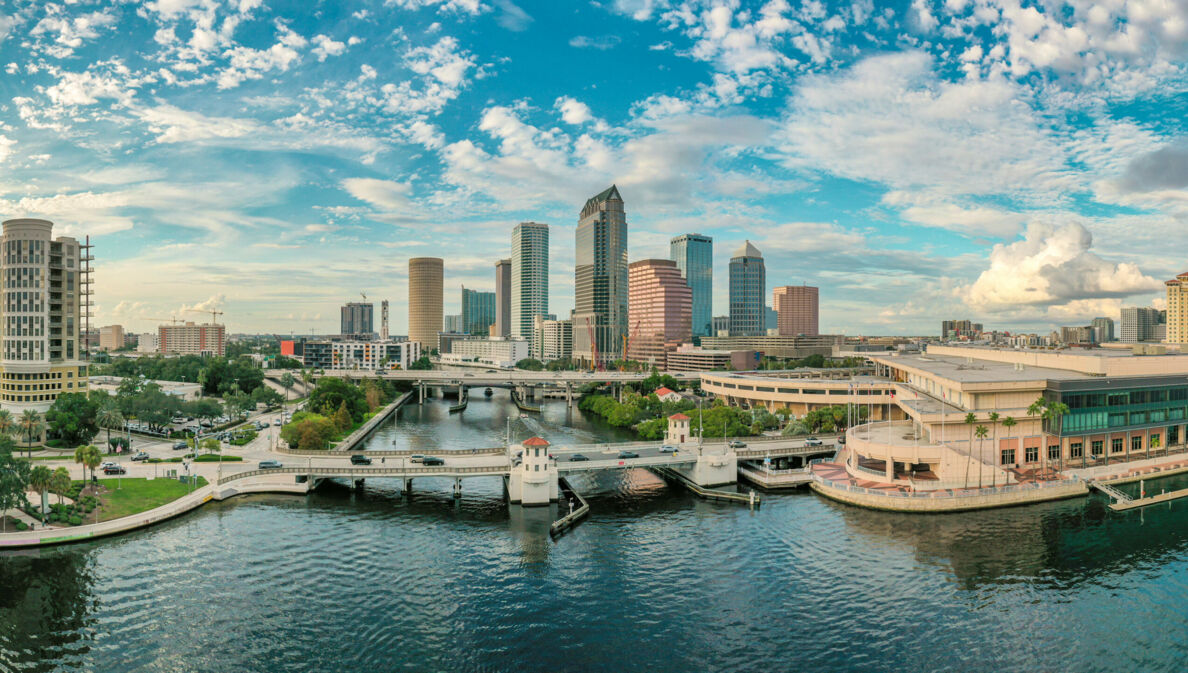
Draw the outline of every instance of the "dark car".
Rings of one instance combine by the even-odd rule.
[[[846,442],[846,436],[843,434],[838,436],[837,441],[836,439],[837,444],[844,446]]]
[[[131,461],[145,461],[149,459],[149,454],[142,452],[138,452],[131,457]]]
[[[442,466],[445,464],[445,460],[443,458],[432,456],[427,456],[423,458],[422,463],[425,466]]]
[[[729,448],[746,448],[747,444],[739,440],[732,440],[729,444]]]
[[[188,442],[181,441],[183,442],[177,442],[173,444],[172,449],[175,450],[183,450],[189,448]]]
[[[121,475],[126,474],[126,469],[119,465],[110,465],[103,468],[104,475],[113,475],[111,474]]]
[[[576,462],[587,461],[590,459],[582,454],[573,454],[569,459],[570,462]]]
[[[619,452],[618,457],[620,459],[631,459],[640,457],[638,453],[632,451],[628,451],[624,450]]]
[[[353,454],[350,458],[351,464],[356,465],[372,465],[372,459],[367,456],[359,454]]]
[[[283,467],[282,463],[276,460],[265,460],[258,463],[258,469],[277,469]]]

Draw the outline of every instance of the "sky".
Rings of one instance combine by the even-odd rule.
[[[445,313],[458,313],[461,287],[494,290],[494,262],[510,255],[511,228],[526,219],[550,224],[550,311],[566,317],[573,304],[574,228],[585,199],[617,183],[628,211],[630,260],[668,257],[668,240],[679,233],[698,232],[714,237],[714,314],[726,314],[728,257],[749,238],[766,258],[768,289],[804,282],[821,287],[821,330],[849,334],[938,334],[941,319],[971,317],[991,328],[1040,332],[1119,313],[1121,305],[1163,306],[1162,282],[1187,269],[1188,181],[1188,0],[938,0],[817,2],[717,0],[224,0],[86,1],[0,0],[0,217],[47,217],[60,235],[90,236],[95,246],[95,322],[146,332],[170,317],[202,321],[201,309],[220,308],[229,332],[336,333],[341,303],[390,299],[393,334],[407,332],[407,258],[434,255],[445,259]]]

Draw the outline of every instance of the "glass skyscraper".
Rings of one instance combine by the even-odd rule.
[[[461,331],[473,335],[489,336],[490,326],[495,322],[495,292],[479,291],[468,289],[463,286],[461,293]]]
[[[534,316],[548,314],[549,300],[549,229],[547,223],[523,222],[514,227],[512,238],[511,285],[510,311],[511,315],[510,336],[528,340],[530,347],[534,334]]]
[[[695,233],[689,233],[672,238],[670,242],[670,259],[676,262],[678,268],[692,291],[693,300],[692,311],[692,335],[697,336],[712,336],[712,260],[713,242],[711,237]]]
[[[575,236],[575,305],[573,317],[573,358],[593,365],[595,348],[599,361],[605,363],[616,359],[621,352],[623,336],[627,333],[628,295],[628,265],[627,224],[623,200],[616,185],[587,200],[580,214]]]
[[[730,260],[729,273],[729,328],[731,336],[760,336],[766,334],[765,295],[765,263],[759,250],[747,240],[734,254]]]

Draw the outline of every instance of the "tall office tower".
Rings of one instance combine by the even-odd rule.
[[[468,289],[463,286],[461,291],[462,331],[472,335],[476,335],[485,337],[489,335],[490,326],[495,322],[495,293],[488,291],[479,291]]]
[[[786,286],[778,287],[773,290],[773,306],[778,315],[777,322],[778,334],[782,336],[815,336],[819,334],[818,316],[818,287],[803,285],[801,286]]]
[[[1188,271],[1177,275],[1174,279],[1165,282],[1167,295],[1166,324],[1165,340],[1167,343],[1188,344]]]
[[[573,358],[594,366],[596,352],[598,364],[615,360],[620,354],[622,336],[626,333],[628,296],[628,229],[623,200],[616,186],[611,187],[588,200],[581,211],[575,237],[575,305],[573,317]]]
[[[692,314],[692,335],[697,336],[714,336],[712,329],[712,262],[713,238],[695,233],[690,233],[673,237],[670,242],[670,258],[676,262],[677,267],[692,290],[693,303]]]
[[[341,307],[340,333],[344,335],[369,335],[373,333],[373,313],[374,307],[373,303],[349,302]]]
[[[463,323],[463,316],[460,314],[443,315],[443,322],[442,331],[446,333],[455,334],[464,334]]]
[[[1120,341],[1126,343],[1136,343],[1153,340],[1156,333],[1156,328],[1160,321],[1160,311],[1154,308],[1144,307],[1123,307],[1121,311],[1121,318]]]
[[[380,341],[388,341],[390,336],[389,331],[389,301],[385,298],[381,303],[381,320]]]
[[[1095,332],[1095,341],[1098,343],[1104,343],[1114,341],[1115,322],[1110,318],[1106,317],[1093,318],[1091,324]]]
[[[51,239],[52,222],[38,219],[14,219],[3,222],[3,255],[0,259],[0,275],[3,279],[3,299],[0,328],[3,355],[0,361],[0,401],[17,415],[24,409],[47,410],[61,392],[87,392],[88,369],[80,342],[84,324],[90,314],[91,246],[68,236]]]
[[[729,328],[731,336],[754,336],[765,335],[765,265],[760,251],[747,240],[732,256],[729,267],[729,312],[730,324]]]
[[[533,316],[548,314],[549,232],[547,223],[523,222],[513,228],[512,241],[510,311],[511,315],[510,336],[528,340],[530,349],[533,336]]]
[[[511,297],[512,259],[500,259],[495,265],[496,284],[495,282],[496,306],[494,333],[490,336],[507,337],[511,335]]]
[[[629,264],[628,352],[626,358],[655,365],[661,368],[666,367],[666,353],[691,340],[692,291],[673,260],[649,259]]]
[[[422,257],[409,259],[408,288],[408,322],[409,340],[420,343],[421,353],[428,354],[430,350],[437,348],[437,333],[443,329],[443,262],[442,258]]]

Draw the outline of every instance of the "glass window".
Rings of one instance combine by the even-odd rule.
[[[1142,451],[1142,436],[1133,436],[1131,439],[1131,452],[1138,452]]]
[[[1123,406],[1129,404],[1129,395],[1125,393],[1114,393],[1108,395],[1108,406]]]
[[[1099,456],[1103,454],[1104,444],[1103,440],[1093,440],[1091,443],[1091,454],[1094,456]]]
[[[1083,443],[1079,442],[1075,442],[1070,444],[1070,458],[1080,458],[1084,456],[1083,449]]]
[[[1123,438],[1113,438],[1111,441],[1111,453],[1121,453],[1124,449],[1124,442]]]
[[[1130,425],[1140,425],[1146,423],[1147,416],[1146,412],[1140,412],[1131,412],[1129,415],[1129,421]]]
[[[1039,447],[1025,447],[1025,462],[1029,463],[1033,463],[1038,461],[1039,453]]]
[[[1001,464],[1006,465],[1010,465],[1014,464],[1015,460],[1015,449],[1002,449],[1001,452]]]
[[[1060,459],[1060,446],[1057,444],[1053,444],[1048,446],[1048,459],[1051,461],[1056,461]]]

